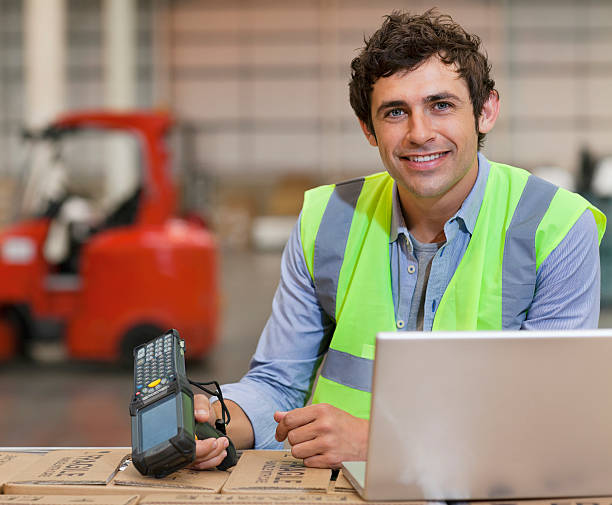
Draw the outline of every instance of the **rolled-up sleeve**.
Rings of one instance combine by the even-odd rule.
[[[281,277],[272,304],[272,312],[262,333],[248,372],[239,382],[222,386],[224,397],[238,404],[250,420],[253,428],[256,449],[283,447],[274,438],[276,423],[273,418],[273,413],[278,410],[285,411],[300,407],[307,401],[318,366],[329,344],[333,323],[319,305],[312,280],[306,266],[300,236],[300,219],[298,218],[283,253],[281,261]]]

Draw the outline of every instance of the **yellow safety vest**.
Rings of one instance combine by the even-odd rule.
[[[339,184],[322,186],[306,192],[301,220],[301,237],[305,259],[322,307],[335,320],[336,326],[313,398],[313,403],[330,403],[358,417],[369,418],[371,379],[376,332],[397,330],[392,296],[389,250],[392,203],[393,179],[385,172]],[[557,187],[518,168],[492,162],[483,200],[470,242],[436,310],[432,330],[492,330],[520,328],[533,298],[537,269],[564,237],[587,208],[593,212],[599,232],[600,242],[605,229],[606,217],[581,196]]]

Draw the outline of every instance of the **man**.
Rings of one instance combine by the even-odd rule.
[[[272,314],[263,332],[249,372],[239,383],[223,387],[232,415],[228,433],[238,448],[270,448],[287,439],[295,456],[309,466],[337,468],[342,461],[365,459],[370,401],[371,366],[376,332],[394,330],[528,329],[597,327],[599,311],[599,242],[605,228],[605,216],[579,196],[557,188],[519,169],[489,161],[477,151],[499,115],[499,99],[486,57],[479,52],[480,40],[446,17],[431,10],[421,15],[391,13],[352,64],[350,99],[368,143],[377,148],[387,172],[341,184],[316,188],[306,193],[302,213],[283,254],[280,283],[274,299]],[[224,459],[226,439],[198,441],[196,468],[211,468]],[[216,414],[202,395],[196,399],[196,417],[203,422]],[[311,404],[305,407],[320,362],[326,356]]]

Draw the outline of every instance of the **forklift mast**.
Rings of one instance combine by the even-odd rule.
[[[118,112],[98,111],[92,110],[65,115],[52,124],[51,128],[58,130],[81,128],[99,128],[108,130],[131,131],[141,140],[144,159],[143,165],[147,170],[143,175],[143,190],[141,198],[138,220],[141,224],[162,224],[176,212],[177,196],[168,165],[168,154],[163,140],[164,136],[172,125],[169,115],[163,112]]]

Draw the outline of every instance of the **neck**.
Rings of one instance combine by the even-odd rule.
[[[409,231],[419,241],[425,243],[440,242],[446,240],[444,225],[459,209],[469,194],[475,183],[479,170],[475,170],[464,177],[448,191],[442,195],[431,197],[419,197],[402,187],[398,185],[398,191],[404,220]]]
[[[431,243],[445,241],[444,225],[453,214],[457,211],[459,207],[446,209],[441,206],[432,205],[428,206],[419,205],[411,200],[408,201],[400,195],[400,199],[403,215],[408,229],[413,236],[422,243]]]

